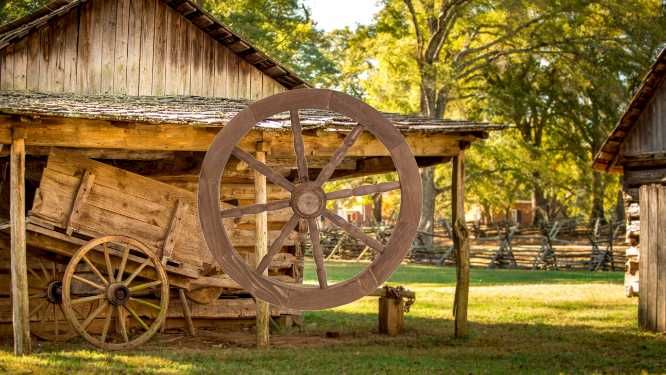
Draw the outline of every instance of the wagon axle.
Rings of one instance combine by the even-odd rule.
[[[52,281],[47,285],[46,292],[46,298],[50,303],[58,305],[62,303],[62,281]]]
[[[131,293],[128,287],[121,283],[115,283],[108,286],[106,293],[107,298],[110,304],[117,306],[123,306],[125,305],[130,301]]]

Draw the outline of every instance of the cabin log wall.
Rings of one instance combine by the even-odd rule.
[[[254,99],[260,99],[286,90],[282,85],[238,56],[173,9],[160,0],[90,0],[0,51],[0,90],[25,90],[56,93],[66,92],[93,95],[148,95],[152,96],[175,95],[186,95]]]

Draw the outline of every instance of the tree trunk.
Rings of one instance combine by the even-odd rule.
[[[549,218],[547,216],[547,200],[544,192],[542,187],[540,183],[540,173],[536,170],[532,175],[535,184],[533,188],[532,195],[533,223],[533,225],[540,225],[544,223],[548,222]]]
[[[620,188],[618,191],[618,196],[616,205],[615,210],[615,221],[618,223],[622,223],[625,221],[626,217],[625,207],[624,196],[623,192]]]
[[[593,219],[600,218],[602,222],[605,222],[603,202],[604,196],[604,190],[603,177],[600,172],[593,172],[592,191],[592,208],[590,217]]]
[[[380,192],[379,194],[375,194],[373,197],[373,213],[374,223],[377,225],[381,225],[383,221],[382,214],[382,195]]]
[[[429,167],[421,169],[421,173],[423,196],[423,204],[419,228],[419,232],[432,233],[434,229],[435,213],[435,204],[436,192],[434,178],[434,167]],[[423,244],[427,249],[431,249],[433,245],[433,236],[420,236]]]

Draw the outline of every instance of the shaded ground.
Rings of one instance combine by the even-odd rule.
[[[407,318],[407,332],[397,339],[376,335],[376,299],[368,298],[338,309],[306,314],[305,325],[301,331],[280,332],[273,337],[273,350],[259,351],[252,348],[253,332],[220,333],[203,331],[199,338],[187,338],[181,335],[161,335],[139,350],[117,353],[100,353],[80,341],[61,346],[39,343],[35,355],[22,358],[13,358],[9,341],[0,347],[0,369],[7,372],[64,373],[121,373],[125,372],[148,373],[404,373],[604,373],[666,373],[666,337],[640,332],[636,327],[636,300],[624,298],[621,273],[583,273],[473,270],[470,310],[472,334],[468,340],[451,339],[452,325],[451,318],[454,270],[422,266],[404,266],[391,280],[417,291],[417,301]],[[359,272],[361,265],[338,263],[329,267],[330,276],[339,280]],[[340,338],[326,338],[326,332],[339,332]]]

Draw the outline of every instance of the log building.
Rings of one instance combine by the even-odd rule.
[[[639,309],[638,318],[641,328],[652,331],[666,332],[666,185],[666,103],[666,87],[663,82],[666,75],[666,49],[660,54],[630,102],[624,114],[596,156],[593,167],[597,170],[613,173],[623,173],[623,185],[627,210],[629,234],[632,241],[640,240],[639,251],[638,270],[630,265],[628,270],[633,276],[640,272],[639,285]]]
[[[209,254],[199,234],[194,196],[203,157],[217,132],[251,102],[285,91],[309,86],[303,80],[189,0],[56,0],[29,16],[0,27],[0,143],[3,147],[2,215],[6,220],[0,259],[3,306],[0,310],[1,331],[9,334],[12,324],[17,354],[30,351],[30,326],[37,318],[29,313],[27,285],[33,282],[33,270],[46,261],[54,263],[53,274],[58,274],[75,249],[90,238],[129,231],[161,254],[172,284],[188,296],[171,302],[166,327],[227,325],[241,323],[255,316],[255,301],[224,275]],[[421,167],[454,160],[454,214],[462,218],[464,149],[501,127],[465,121],[452,121],[394,114],[385,114],[405,136]],[[268,164],[288,178],[296,178],[288,115],[262,120],[238,147],[250,153],[265,153]],[[355,124],[320,110],[303,113],[303,134],[309,164],[314,172],[323,167]],[[360,176],[393,171],[387,151],[372,136],[362,136],[336,170],[335,177]],[[297,238],[290,238],[269,268],[269,274],[287,282],[301,283],[303,276],[303,254]],[[222,195],[223,205],[236,206],[255,201],[253,175],[240,162],[228,175]],[[240,221],[230,225],[234,245],[252,260],[255,247],[254,221]],[[288,216],[279,211],[268,216],[269,237],[274,237]],[[286,192],[269,184],[268,199],[283,199]],[[464,294],[461,290],[458,318],[464,330]],[[299,312],[273,308],[272,316],[291,315]],[[466,280],[464,266],[459,280]],[[188,310],[179,305],[192,303]],[[139,211],[127,208],[142,205]]]

